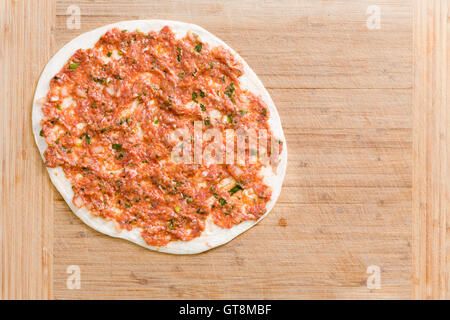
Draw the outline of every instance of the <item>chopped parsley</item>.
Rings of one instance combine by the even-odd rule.
[[[198,103],[198,99],[197,101],[198,96],[197,92],[194,91],[192,94],[192,100],[197,103]]]
[[[228,114],[227,116],[227,120],[230,124],[231,123],[233,122],[233,118],[231,114]]]
[[[232,195],[240,190],[244,190],[243,189],[239,184],[236,184],[233,188],[229,190],[229,193]]]
[[[176,58],[178,62],[181,62],[181,48],[179,47],[176,48],[178,53],[176,57]]]
[[[107,57],[111,57],[112,56],[112,52],[108,52],[107,55]]]
[[[200,107],[202,111],[206,111],[206,108],[204,104],[200,103]]]
[[[227,204],[227,201],[225,199],[221,198],[218,199],[218,200],[222,207],[223,206]]]
[[[195,51],[199,53],[201,52],[202,48],[202,44],[200,41],[195,47]]]
[[[230,98],[232,97],[235,90],[235,87],[233,83],[230,83],[229,87],[228,85],[224,93],[226,95]]]
[[[80,137],[80,139],[83,139],[84,136],[86,139],[87,144],[90,145],[91,145],[92,141],[91,143],[91,138],[89,134],[87,133],[83,133]]]
[[[107,80],[105,78],[99,77],[100,78],[93,77],[93,81],[97,82],[98,83],[107,84]]]
[[[122,146],[122,144],[112,144],[112,148],[116,150],[121,150]]]
[[[212,62],[210,62],[210,68],[213,69],[214,67],[214,63]]]
[[[267,110],[268,109],[264,108],[261,113],[262,113],[262,115],[266,116],[267,112]]]
[[[71,63],[69,66],[70,69],[73,70],[77,69],[80,64],[81,63]]]

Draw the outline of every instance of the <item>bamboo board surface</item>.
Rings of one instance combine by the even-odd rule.
[[[447,109],[449,33],[447,1],[384,1],[377,3],[380,10],[380,29],[370,29],[366,24],[373,1],[306,0],[302,1],[143,1],[62,0],[33,2],[5,0],[0,3],[0,28],[5,35],[0,42],[0,95],[5,98],[1,110],[2,151],[0,237],[2,248],[0,276],[1,282],[0,298],[113,298],[166,298],[213,298],[295,299],[302,298],[448,298],[448,248],[447,223],[449,192],[449,113]],[[129,19],[166,19],[196,23],[221,38],[242,55],[267,87],[278,109],[286,136],[289,155],[287,173],[279,201],[273,210],[261,223],[228,244],[203,254],[192,256],[174,256],[152,252],[125,241],[104,236],[81,223],[71,212],[48,178],[31,134],[31,103],[38,77],[48,59],[60,48],[77,35],[103,25]],[[67,268],[72,265],[80,266],[81,289],[67,289]],[[80,29],[67,29],[67,7],[77,5],[81,13]],[[372,266],[380,267],[380,289],[367,288],[367,269]]]

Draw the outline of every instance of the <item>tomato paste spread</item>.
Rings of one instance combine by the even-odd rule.
[[[92,214],[114,222],[118,230],[140,228],[143,239],[150,245],[161,246],[176,240],[188,241],[202,234],[208,217],[220,228],[229,228],[246,220],[256,220],[266,212],[266,206],[271,197],[271,190],[264,182],[261,172],[263,165],[259,160],[251,164],[247,160],[252,151],[247,145],[245,164],[190,162],[176,162],[170,157],[176,142],[170,138],[173,131],[182,127],[193,133],[195,123],[202,122],[202,132],[215,127],[225,134],[225,130],[266,130],[269,140],[272,134],[268,123],[269,111],[262,99],[240,86],[239,77],[243,75],[243,67],[228,50],[222,47],[211,47],[190,31],[181,39],[177,39],[169,27],[164,27],[160,32],[146,32],[112,29],[102,36],[92,49],[77,50],[50,82],[50,89],[42,108],[44,114],[41,133],[48,145],[44,155],[47,167],[61,167],[71,184],[74,193],[73,204],[78,207],[86,207]]]

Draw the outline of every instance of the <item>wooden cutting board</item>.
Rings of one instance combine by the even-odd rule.
[[[449,136],[450,118],[448,90],[450,32],[447,1],[366,0],[244,1],[105,1],[71,0],[43,1],[5,0],[0,2],[0,47],[1,145],[0,298],[89,298],[239,299],[358,298],[449,298],[447,234],[450,169]],[[152,252],[125,241],[107,237],[89,228],[73,215],[48,178],[31,133],[31,102],[39,75],[49,58],[66,43],[77,35],[106,24],[128,19],[169,19],[198,24],[222,39],[242,55],[265,84],[277,106],[286,136],[289,155],[287,173],[279,201],[271,213],[258,225],[222,247],[194,256],[175,256]],[[82,288],[70,290],[67,285],[69,266],[79,266]],[[80,29],[72,29],[71,12],[81,12]],[[377,29],[377,9],[381,17]]]

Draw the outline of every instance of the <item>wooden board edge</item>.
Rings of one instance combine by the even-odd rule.
[[[0,109],[1,123],[0,134],[3,138],[1,149],[1,161],[2,171],[0,175],[2,183],[0,198],[2,204],[0,214],[0,240],[1,244],[0,273],[0,300],[27,299],[51,299],[53,295],[53,193],[49,179],[35,144],[31,128],[31,112],[33,95],[40,73],[53,52],[53,34],[55,18],[55,2],[51,0],[27,1],[4,0],[0,5],[0,27],[2,31],[2,37],[0,41],[0,64],[3,68],[0,72],[0,94],[5,100],[4,108]]]
[[[450,139],[449,128],[450,112],[447,105],[448,58],[447,29],[448,0],[414,0],[413,37],[414,38],[413,51],[413,166],[412,206],[413,222],[413,295],[413,299],[443,299],[447,297],[446,230],[450,206],[448,202],[450,190],[449,145]]]

